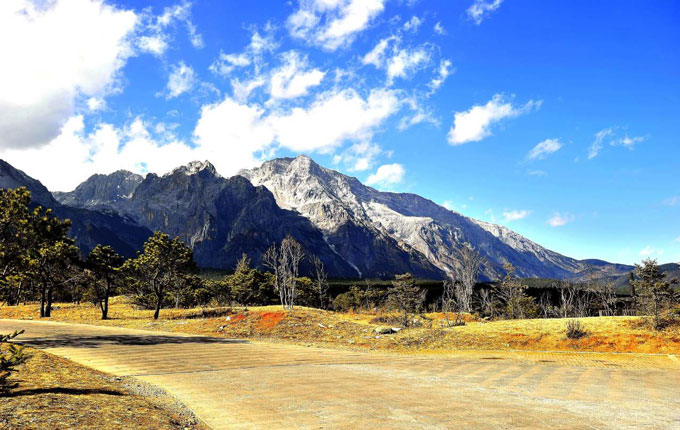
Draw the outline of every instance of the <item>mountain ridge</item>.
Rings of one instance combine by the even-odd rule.
[[[417,194],[380,191],[361,183],[358,179],[321,166],[308,157],[272,159],[255,168],[242,170],[230,178],[222,178],[209,161],[196,161],[178,167],[163,175],[149,174],[143,177],[122,170],[109,175],[94,175],[71,192],[54,194],[57,199],[78,208],[112,210],[151,230],[157,229],[179,236],[195,250],[198,263],[207,267],[230,268],[236,247],[229,248],[228,241],[241,234],[258,239],[251,245],[243,243],[239,246],[258,264],[265,245],[263,237],[276,242],[286,228],[310,238],[310,252],[320,252],[332,267],[331,274],[346,277],[387,277],[409,271],[420,277],[443,278],[455,271],[457,262],[452,250],[468,242],[487,258],[483,273],[485,279],[496,279],[504,274],[503,263],[512,262],[520,276],[576,279],[593,270],[607,276],[619,275],[633,267],[609,263],[595,264],[571,258],[545,248],[506,227],[470,218],[445,208]],[[230,204],[224,202],[226,188],[232,188]],[[281,227],[275,235],[265,235],[275,225]],[[222,216],[226,216],[225,224],[217,227]],[[238,214],[234,211],[235,205],[242,205]],[[268,225],[264,220],[280,220]],[[254,221],[258,217],[264,221],[260,224]],[[121,180],[130,187],[121,187]]]

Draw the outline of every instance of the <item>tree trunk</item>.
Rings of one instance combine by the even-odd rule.
[[[158,319],[161,307],[162,301],[162,294],[158,294],[157,292],[157,301],[154,315],[154,319]]]
[[[41,293],[40,310],[40,317],[42,318],[46,316],[45,313],[46,289],[44,285],[43,285],[41,289]]]
[[[102,310],[102,320],[107,320],[108,318],[109,298],[108,291],[107,291],[104,298]]]
[[[48,287],[47,292],[47,300],[45,312],[45,317],[51,317],[52,299],[52,292],[53,288],[52,287]]]

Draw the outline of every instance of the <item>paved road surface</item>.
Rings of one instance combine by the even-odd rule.
[[[162,387],[182,401],[214,429],[569,429],[680,429],[680,362],[675,357],[663,356],[640,359],[624,357],[614,360],[595,354],[524,354],[524,359],[514,360],[512,355],[489,353],[448,358],[401,356],[340,351],[115,328],[31,321],[0,320],[0,333],[22,328],[27,332],[19,338],[25,343],[113,375],[134,377]]]

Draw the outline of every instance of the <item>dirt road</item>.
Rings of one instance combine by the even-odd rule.
[[[463,353],[455,357],[407,356],[342,351],[157,332],[48,322],[0,320],[0,333],[22,328],[27,332],[18,339],[24,343],[117,376],[132,376],[163,388],[183,402],[209,425],[216,429],[601,429],[680,429],[680,360],[671,356],[630,357],[592,354],[536,353]]]

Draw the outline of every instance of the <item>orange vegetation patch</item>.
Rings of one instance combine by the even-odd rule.
[[[231,318],[227,321],[231,324],[235,324],[238,323],[242,321],[246,318],[246,314],[236,314],[229,317]]]
[[[260,320],[258,321],[257,328],[260,329],[269,329],[273,328],[279,324],[285,315],[283,311],[277,312],[265,312],[260,315]]]

